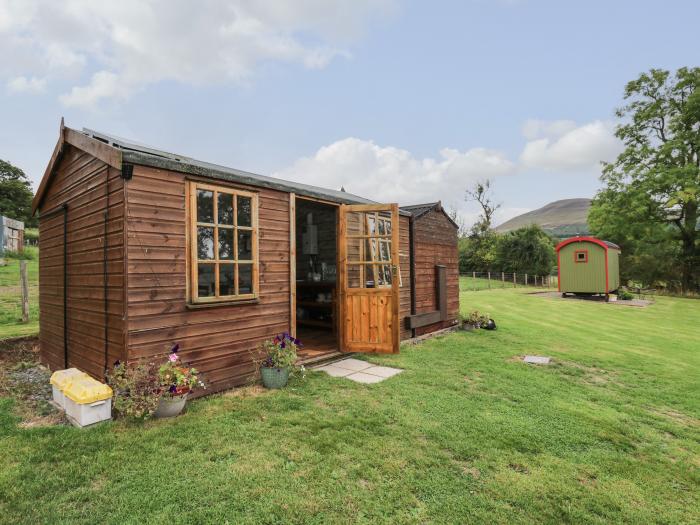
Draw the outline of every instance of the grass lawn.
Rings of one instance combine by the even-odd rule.
[[[400,355],[370,358],[374,361],[406,369],[402,374],[376,385],[362,385],[316,373],[282,391],[264,392],[252,387],[192,401],[186,414],[176,419],[135,425],[117,422],[83,430],[68,427],[20,428],[10,397],[0,401],[0,521],[24,523],[51,522],[92,523],[506,523],[697,523],[700,519],[700,300],[661,298],[645,309],[535,297],[520,289],[462,294],[462,309],[489,311],[500,326],[496,332],[457,333],[403,349]],[[513,359],[528,353],[554,357],[554,365],[537,367]]]
[[[30,322],[26,324],[21,323],[21,302],[19,260],[6,257],[7,266],[0,266],[0,340],[14,337],[34,335],[38,333],[39,327],[38,318],[39,314],[38,291],[38,249],[34,247],[26,247],[25,250],[33,254],[34,258],[27,261],[28,267],[28,277],[30,288]]]

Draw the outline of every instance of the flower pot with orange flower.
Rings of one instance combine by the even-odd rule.
[[[196,369],[187,367],[183,365],[178,354],[179,345],[175,345],[171,350],[167,361],[159,367],[159,377],[161,385],[161,395],[158,406],[154,414],[158,418],[162,418],[173,417],[179,415],[185,407],[187,399],[192,390],[198,387],[204,388],[204,384],[198,377],[198,373]]]

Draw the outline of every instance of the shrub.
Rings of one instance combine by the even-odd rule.
[[[630,300],[634,299],[634,295],[628,291],[623,289],[619,289],[621,290],[618,290],[617,295],[618,300]]]
[[[465,324],[471,325],[479,328],[488,323],[490,318],[488,313],[482,313],[476,310],[466,316],[460,315],[461,320]]]
[[[33,260],[37,259],[38,253],[38,248],[26,246],[23,250],[19,251],[8,251],[4,252],[3,257],[8,259],[21,260]]]
[[[204,384],[198,377],[197,370],[183,366],[178,355],[179,345],[175,345],[171,350],[165,363],[143,362],[126,364],[117,362],[108,376],[108,382],[114,391],[114,411],[118,416],[130,419],[147,419],[154,413],[158,406],[161,397],[183,395],[198,387],[205,388]]]
[[[108,376],[108,382],[114,391],[114,401],[113,409],[118,416],[130,419],[146,419],[152,415],[158,406],[161,395],[158,366],[154,363],[145,363],[129,364],[117,362]]]

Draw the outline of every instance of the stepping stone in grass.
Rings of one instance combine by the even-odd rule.
[[[545,365],[550,363],[550,359],[549,357],[539,356],[533,356],[529,355],[524,357],[523,362],[533,364],[543,364]]]

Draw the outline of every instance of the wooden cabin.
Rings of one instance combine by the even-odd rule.
[[[457,229],[438,203],[400,209],[398,205],[377,203],[349,193],[286,181],[202,162],[89,130],[78,131],[61,125],[60,136],[32,205],[40,223],[40,338],[42,359],[52,369],[77,367],[100,379],[114,362],[161,357],[177,342],[183,359],[204,373],[212,392],[244,383],[253,371],[252,354],[263,340],[288,330],[304,343],[300,358],[309,361],[327,358],[342,352],[398,352],[400,341],[457,324],[458,304]]]

